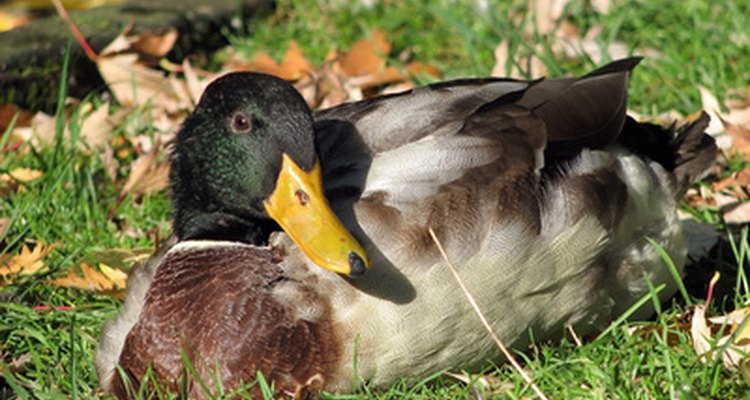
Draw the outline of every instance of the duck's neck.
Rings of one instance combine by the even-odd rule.
[[[227,212],[219,211],[188,210],[177,208],[174,218],[174,231],[180,241],[191,240],[220,240],[237,241],[257,245],[265,245],[271,232],[280,229],[274,221],[267,219],[262,219],[251,216],[241,216]]]

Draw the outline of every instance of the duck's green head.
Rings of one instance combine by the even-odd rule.
[[[194,112],[185,121],[174,142],[170,176],[175,214],[175,232],[180,239],[200,238],[203,232],[211,232],[211,238],[236,238],[238,229],[256,232],[260,226],[267,226],[270,219],[275,220],[313,261],[322,267],[347,275],[360,275],[370,265],[365,252],[332,212],[323,194],[320,166],[315,150],[312,114],[299,93],[285,81],[267,75],[250,73],[231,73],[216,80],[208,86]]]

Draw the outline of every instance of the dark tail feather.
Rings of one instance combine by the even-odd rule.
[[[676,187],[678,195],[682,195],[693,182],[702,177],[715,162],[717,154],[717,148],[714,138],[704,133],[711,119],[704,111],[694,122],[684,125],[678,129],[676,136],[671,145],[675,159],[675,166],[673,171],[677,183]]]
[[[617,73],[625,71],[632,71],[643,59],[643,57],[637,56],[620,59],[609,63],[589,73],[584,77],[589,77],[605,75],[613,73]]]
[[[659,163],[667,170],[672,172],[675,179],[675,185],[674,190],[677,197],[682,196],[689,186],[695,181],[703,176],[715,161],[717,150],[715,140],[704,132],[709,123],[710,117],[704,112],[694,121],[684,125],[675,130],[674,125],[666,129],[660,126],[648,123],[638,123],[631,118],[627,119],[623,132],[618,139],[619,142],[638,155],[648,158]]]

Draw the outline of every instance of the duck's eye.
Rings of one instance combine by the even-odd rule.
[[[252,123],[250,118],[244,113],[238,112],[232,118],[232,128],[235,133],[240,134],[246,134],[250,132],[252,128]]]

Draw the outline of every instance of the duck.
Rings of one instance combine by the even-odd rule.
[[[704,132],[710,119],[705,113],[678,127],[639,122],[626,115],[628,80],[640,57],[616,60],[580,77],[530,80],[471,78],[440,82],[313,112],[290,84],[272,76],[249,72],[231,72],[211,82],[177,134],[171,152],[170,186],[174,211],[175,241],[130,274],[128,294],[121,313],[103,327],[95,363],[103,389],[121,399],[157,387],[192,398],[212,397],[211,383],[226,390],[257,380],[259,370],[280,394],[348,393],[363,385],[381,389],[400,381],[413,382],[446,370],[476,370],[505,360],[451,273],[450,262],[498,337],[511,349],[523,350],[533,341],[559,340],[568,326],[581,335],[599,331],[657,286],[659,300],[667,301],[678,288],[657,247],[664,250],[680,273],[686,261],[686,243],[676,209],[687,188],[706,173],[716,158],[715,141]],[[631,318],[648,318],[654,311],[650,301],[634,312]]]

